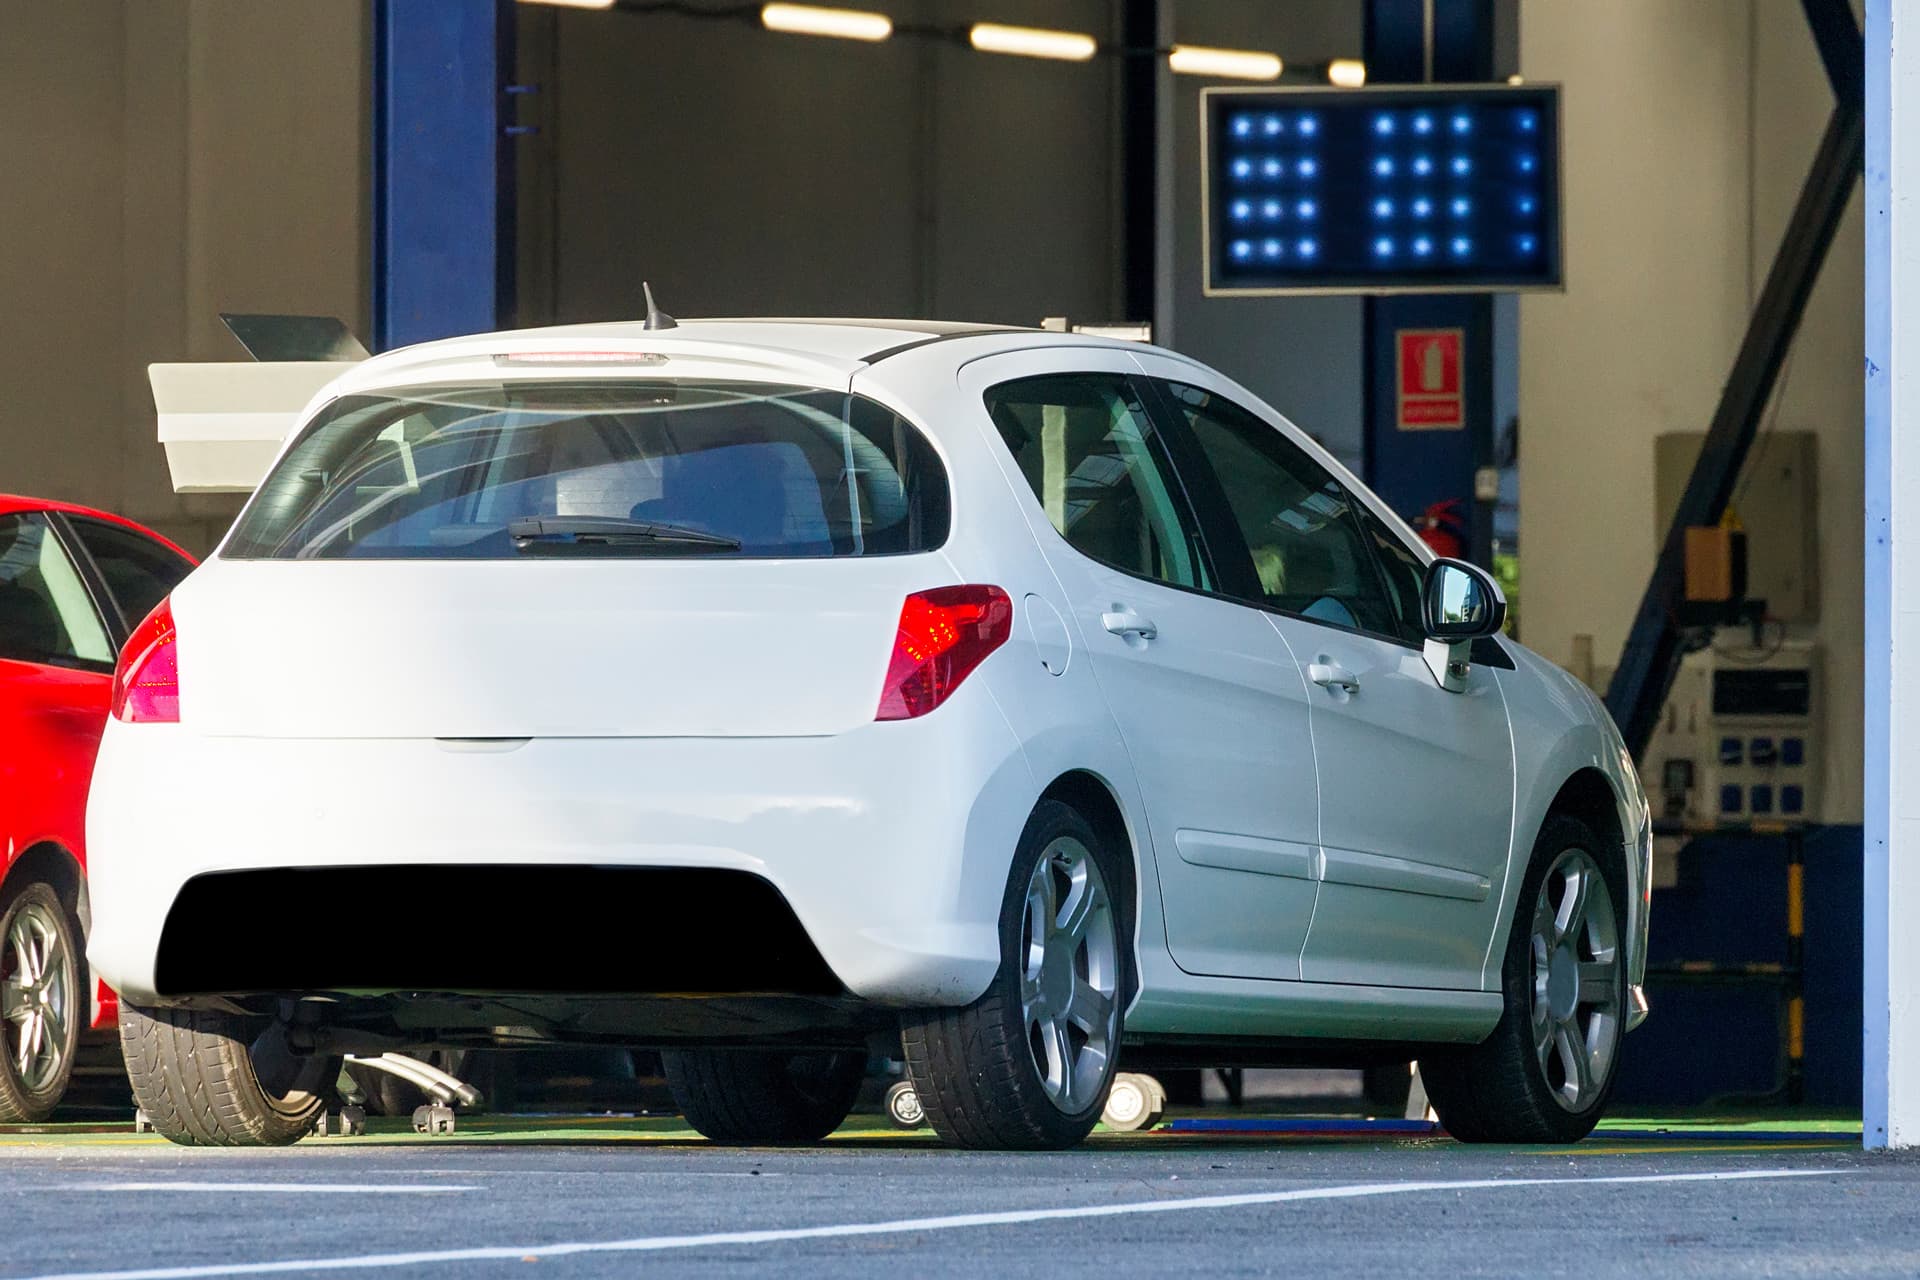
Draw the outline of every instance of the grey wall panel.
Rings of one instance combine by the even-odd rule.
[[[1212,364],[1249,387],[1355,469],[1359,466],[1363,425],[1362,305],[1357,298],[1206,298],[1202,292],[1201,157],[1199,131],[1201,77],[1171,77],[1173,118],[1171,162],[1161,180],[1172,182],[1170,294],[1162,298],[1156,320],[1164,339],[1177,349]],[[1361,55],[1363,6],[1354,0],[1290,0],[1285,4],[1252,5],[1234,0],[1162,0],[1170,6],[1174,38],[1182,42],[1269,50],[1296,64]]]
[[[657,14],[561,13],[551,15],[550,101],[541,104],[552,243],[522,259],[537,276],[543,265],[552,283],[528,282],[528,321],[597,319],[637,315],[640,280],[650,278],[665,309],[685,315],[802,314],[926,315],[1032,323],[1051,310],[1106,316],[1116,287],[1118,215],[1113,204],[1113,69],[995,57],[903,37],[878,45],[772,34],[747,26]],[[1048,20],[1106,33],[1107,0],[1072,0]],[[919,9],[924,20],[962,22],[972,11],[930,0]]]

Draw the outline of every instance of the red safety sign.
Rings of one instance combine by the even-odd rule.
[[[1396,330],[1397,368],[1397,427],[1401,430],[1454,430],[1464,428],[1464,402],[1462,386],[1463,329]]]

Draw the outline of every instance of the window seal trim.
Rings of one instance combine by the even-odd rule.
[[[114,655],[105,666],[110,672],[117,664],[118,655],[130,636],[131,627],[108,588],[104,575],[81,542],[65,512],[50,509],[42,512],[55,539],[67,556],[87,593],[97,620],[101,625]],[[96,669],[90,660],[76,658],[76,662],[89,663],[88,669]]]
[[[110,606],[113,613],[105,620],[117,653],[125,644],[135,626],[145,619],[129,617],[125,612],[82,534],[82,526],[90,526],[125,534],[139,540],[170,559],[178,559],[184,568],[183,579],[196,565],[177,556],[171,549],[129,527],[113,522],[73,513],[49,513],[58,515],[71,556],[83,564],[81,571],[88,583],[90,592],[97,590],[95,598],[97,610],[103,612]],[[116,630],[113,624],[117,618],[121,626]]]

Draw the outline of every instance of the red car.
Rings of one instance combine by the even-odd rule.
[[[84,817],[89,784],[109,705],[115,657],[134,626],[195,566],[192,558],[174,543],[128,520],[89,508],[0,494],[0,1108],[0,1123],[44,1120],[68,1088],[82,1027],[110,1028],[117,1018],[117,999],[109,988],[88,982],[83,939],[90,913],[85,878]]]

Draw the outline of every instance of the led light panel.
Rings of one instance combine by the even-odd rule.
[[[1266,294],[1295,292],[1476,291],[1557,288],[1562,283],[1558,87],[1526,86],[1426,86],[1359,90],[1293,89],[1204,91],[1202,100],[1206,226],[1206,291],[1210,294]]]

